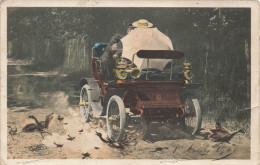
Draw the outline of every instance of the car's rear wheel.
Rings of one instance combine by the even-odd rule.
[[[86,84],[82,87],[80,95],[80,112],[81,116],[85,118],[86,122],[89,122],[93,116],[92,111],[91,104],[90,95],[89,88],[90,88],[88,84]]]
[[[185,119],[184,117],[181,121],[182,128],[184,128],[186,132],[191,133],[189,134],[194,135],[198,133],[200,133],[199,132],[201,128],[202,119],[201,110],[198,100],[194,98],[188,97],[186,97],[184,101],[185,107]]]
[[[122,99],[118,96],[115,95],[110,98],[110,99],[107,106],[107,119],[106,117],[107,123],[108,135],[110,139],[116,142],[123,140],[125,134],[126,116],[126,112],[124,104]]]

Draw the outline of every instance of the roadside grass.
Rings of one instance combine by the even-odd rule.
[[[251,137],[251,112],[250,107],[249,109],[247,105],[237,105],[239,104],[233,102],[229,95],[225,94],[220,94],[217,98],[213,98],[208,95],[202,99],[200,99],[200,101],[202,112],[202,117],[204,122],[208,122],[209,123],[214,124],[217,122],[221,123],[224,127],[231,131],[229,132],[237,131],[240,129],[244,129],[245,131],[245,136],[249,138]]]

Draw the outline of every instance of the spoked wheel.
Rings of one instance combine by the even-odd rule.
[[[116,142],[119,141],[123,140],[125,133],[126,114],[125,107],[122,99],[118,96],[115,95],[110,98],[110,99],[107,106],[107,119],[106,117],[107,123],[108,135],[110,139]]]
[[[199,103],[197,99],[192,99],[191,97],[187,97],[184,102],[185,106],[185,118],[183,118],[181,122],[182,126],[186,131],[192,135],[194,135],[200,131],[202,120],[201,111]]]
[[[90,121],[90,120],[93,116],[92,112],[90,99],[89,86],[88,84],[87,84],[83,86],[81,90],[80,97],[80,101],[79,106],[80,104],[80,112],[81,116],[85,118],[87,123],[88,122]]]

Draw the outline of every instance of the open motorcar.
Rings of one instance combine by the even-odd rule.
[[[190,70],[191,66],[189,62],[185,61],[184,64],[183,72],[173,72],[174,64],[174,60],[180,59],[184,57],[184,52],[174,50],[170,39],[162,33],[156,28],[138,28],[121,39],[123,47],[122,55],[117,57],[116,66],[114,69],[116,80],[111,83],[103,80],[101,74],[100,57],[105,50],[107,43],[97,43],[93,46],[92,53],[92,61],[93,77],[82,79],[80,83],[81,88],[80,99],[80,110],[81,114],[86,120],[86,122],[90,121],[93,116],[106,116],[107,130],[109,138],[114,141],[121,141],[125,136],[126,121],[130,114],[134,116],[139,116],[144,119],[157,119],[178,118],[182,127],[194,136],[200,129],[202,120],[200,106],[198,100],[191,95],[186,93],[188,88],[196,88],[200,85],[192,83],[192,74]]]

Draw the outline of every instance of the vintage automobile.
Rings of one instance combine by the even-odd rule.
[[[113,83],[105,82],[102,78],[101,74],[100,60],[99,60],[107,45],[107,43],[103,43],[96,43],[92,49],[92,60],[93,78],[83,78],[80,83],[81,90],[80,95],[80,114],[89,122],[93,116],[106,116],[107,130],[109,138],[114,141],[121,141],[125,136],[126,121],[129,113],[135,116],[139,116],[143,119],[157,119],[178,118],[182,127],[187,129],[191,135],[198,133],[200,129],[202,120],[200,106],[198,100],[191,95],[186,93],[189,88],[196,88],[200,85],[192,83],[191,64],[185,60],[184,65],[183,72],[173,72],[174,60],[183,58],[184,54],[183,52],[170,49],[171,50],[140,50],[136,53],[132,54],[132,59],[127,58],[124,54],[120,57],[117,57],[116,66],[114,70],[116,79]],[[162,69],[156,69],[156,64],[159,63],[158,67]]]

